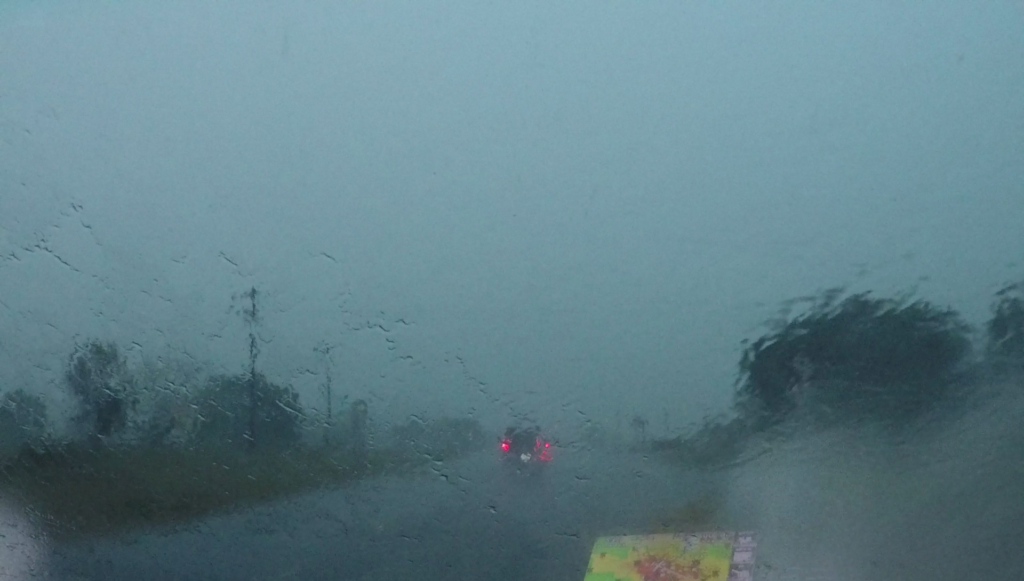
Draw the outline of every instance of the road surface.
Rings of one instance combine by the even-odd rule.
[[[206,579],[270,580],[413,579],[417,581],[555,579],[582,579],[592,541],[596,535],[649,529],[660,512],[683,504],[699,491],[694,479],[685,472],[640,455],[566,450],[559,454],[540,479],[508,479],[493,452],[478,453],[447,465],[438,465],[429,475],[366,481],[347,489],[327,491],[208,521],[170,533],[154,533],[54,547],[45,568],[52,578],[109,580]]]

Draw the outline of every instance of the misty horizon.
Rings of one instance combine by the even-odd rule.
[[[190,2],[156,8],[139,3],[80,5],[61,11],[22,1],[0,11],[0,212],[1,382],[58,397],[61,367],[78,339],[114,340],[132,359],[193,358],[219,373],[245,370],[248,332],[235,297],[255,286],[262,293],[261,368],[277,381],[295,386],[306,406],[319,407],[322,363],[314,348],[332,343],[338,393],[363,398],[398,421],[409,414],[472,414],[491,422],[522,413],[554,425],[642,413],[674,430],[729,408],[743,340],[756,338],[785,301],[839,286],[889,297],[907,293],[957,310],[980,327],[998,287],[1021,278],[1024,127],[1019,4],[914,9],[871,3],[850,7],[752,7],[735,4],[608,6],[577,11],[581,4],[500,4],[448,7],[311,3],[282,7]]]

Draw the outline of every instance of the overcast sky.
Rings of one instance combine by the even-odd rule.
[[[645,412],[658,430],[724,410],[730,401],[742,339],[756,337],[782,301],[840,285],[887,294],[913,290],[982,324],[994,290],[1024,273],[1024,3],[1013,2],[346,2],[217,2],[12,2],[0,16],[0,382],[56,395],[55,379],[77,336],[116,340],[134,357],[193,357],[232,373],[244,369],[247,330],[232,297],[255,285],[262,293],[262,366],[274,379],[294,384],[308,404],[318,404],[318,341],[332,342],[338,388],[400,418],[409,413],[474,413],[489,421],[522,412],[559,425]]]

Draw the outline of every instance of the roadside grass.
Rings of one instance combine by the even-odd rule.
[[[212,448],[92,448],[78,444],[33,449],[27,448],[0,467],[0,488],[25,505],[35,520],[56,538],[68,539],[120,533],[140,528],[184,523],[199,517],[219,514],[313,490],[336,487],[363,478],[413,470],[424,461],[415,455],[392,450],[374,450],[361,460],[344,450],[328,448],[301,448],[247,451]]]

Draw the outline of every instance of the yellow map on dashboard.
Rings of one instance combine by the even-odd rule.
[[[590,559],[585,581],[751,581],[756,543],[753,532],[701,532],[687,533],[602,537],[596,540]]]

